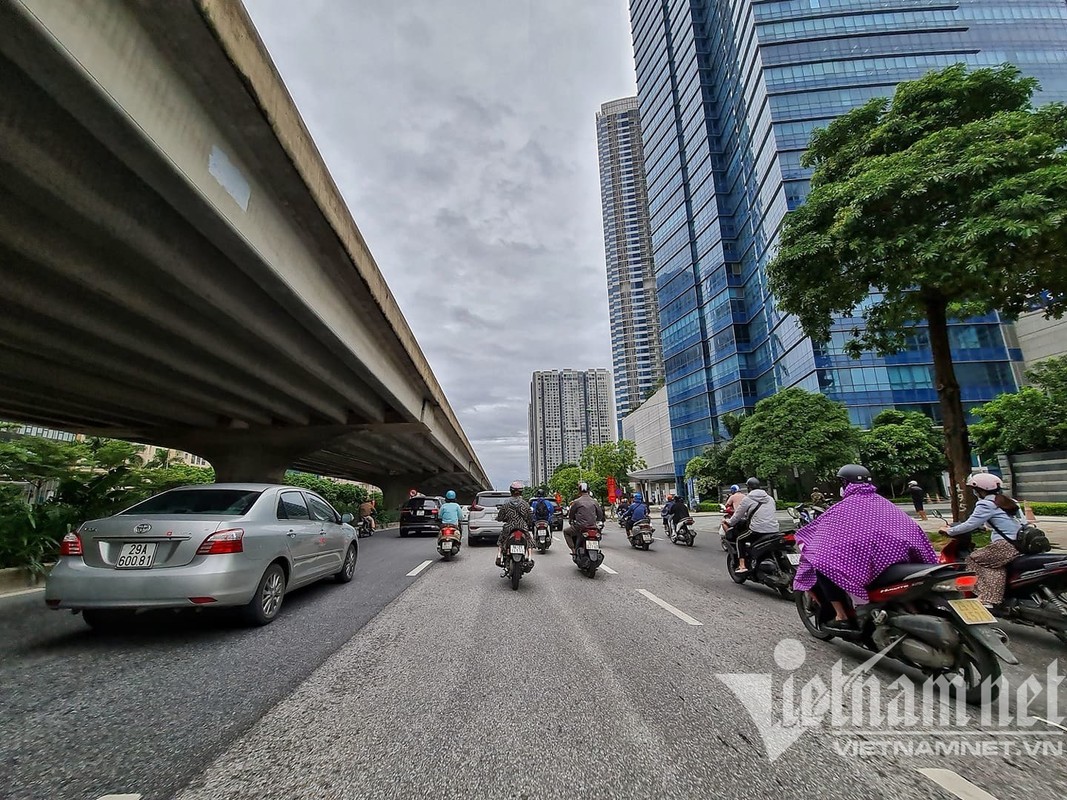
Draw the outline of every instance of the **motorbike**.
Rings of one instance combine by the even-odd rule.
[[[851,608],[852,630],[825,627],[835,615],[831,604],[823,600],[818,589],[795,592],[795,600],[799,615],[808,633],[817,639],[826,640],[836,637],[909,664],[933,679],[950,679],[949,691],[958,691],[961,687],[967,703],[976,704],[983,702],[983,684],[988,685],[988,698],[994,699],[1000,691],[1001,661],[1010,664],[1019,663],[1008,647],[1006,634],[995,626],[996,620],[978,599],[965,599],[956,582],[975,573],[961,570],[961,565],[897,564],[888,568],[867,587],[869,603],[860,614]]]
[[[363,538],[373,536],[373,526],[370,518],[365,517],[361,519],[359,527],[357,530],[357,538]]]
[[[726,529],[720,525],[719,529],[720,543],[721,547],[724,552],[729,552],[730,546],[728,539],[726,537]],[[720,504],[720,510],[723,516],[723,520],[729,519],[730,515],[725,504]]]
[[[572,558],[581,572],[590,578],[595,578],[598,567],[603,563],[604,557],[601,547],[603,523],[598,523],[596,527],[586,529],[575,539],[575,553]]]
[[[631,546],[636,549],[649,550],[653,541],[653,535],[654,529],[650,520],[644,519],[634,523],[633,526],[626,530],[626,535]]]
[[[672,524],[667,527],[667,537],[675,544],[682,544],[692,547],[694,543],[696,534],[695,527],[695,523],[693,517],[687,517],[679,522],[676,526]]]
[[[517,590],[522,576],[532,570],[533,564],[526,542],[524,531],[518,529],[513,531],[510,537],[506,540],[503,559],[503,570],[502,577],[509,577],[512,590]]]
[[[1067,553],[1043,553],[1034,555],[1020,555],[1008,563],[1004,600],[993,612],[999,619],[1023,625],[1042,628],[1052,633],[1062,642],[1067,643]],[[941,552],[939,562],[943,564],[959,564],[965,561],[973,549],[970,533],[950,539]],[[958,587],[965,595],[973,595],[976,579],[964,577],[958,580]]]
[[[793,507],[787,509],[787,512],[793,520],[798,528],[802,527],[809,524],[819,517],[825,510],[824,508],[816,505],[805,503],[801,503]]]
[[[446,523],[441,528],[437,541],[437,549],[445,561],[449,561],[454,556],[459,554],[461,546],[461,536],[459,530],[455,527]]]
[[[800,556],[793,531],[784,533],[754,534],[749,544],[747,563],[750,571],[739,575],[736,571],[740,560],[736,543],[730,542],[726,562],[729,575],[735,583],[742,584],[749,580],[759,583],[772,589],[785,599],[792,599],[793,595],[792,585],[800,560]]]
[[[550,548],[553,538],[550,521],[540,520],[535,523],[534,540],[539,553],[543,554]]]

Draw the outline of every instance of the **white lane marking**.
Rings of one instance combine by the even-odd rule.
[[[44,591],[46,587],[42,587],[30,588],[26,589],[0,593],[0,599],[12,597],[16,597]]]
[[[679,609],[644,589],[636,590],[652,601],[688,624],[692,626],[702,626],[702,623]]]
[[[431,565],[434,562],[431,560],[426,560],[407,574],[406,573],[406,577],[414,577],[418,576],[421,572]]]
[[[110,794],[101,797],[99,800],[139,800],[143,796],[140,794]]]
[[[961,800],[997,800],[994,796],[966,780],[952,770],[929,768],[917,770],[922,774]]]
[[[617,575],[619,573],[606,565],[601,565],[600,569],[609,574],[613,575]]]

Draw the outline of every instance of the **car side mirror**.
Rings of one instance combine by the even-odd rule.
[[[352,522],[354,518],[351,513],[344,513],[341,517],[342,524],[348,524]]]

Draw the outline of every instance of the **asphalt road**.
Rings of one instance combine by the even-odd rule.
[[[123,791],[148,799],[481,797],[756,798],[968,798],[961,781],[969,781],[998,799],[1059,800],[1067,795],[1067,759],[1062,755],[941,755],[847,751],[848,746],[877,743],[872,733],[843,736],[826,715],[798,738],[773,739],[770,745],[794,743],[774,758],[738,696],[746,697],[755,713],[778,718],[790,676],[799,688],[818,676],[828,681],[838,659],[849,671],[865,660],[864,650],[807,639],[793,606],[762,587],[733,585],[708,519],[694,549],[661,540],[648,552],[632,551],[612,525],[605,537],[607,571],[590,580],[577,573],[560,541],[512,593],[492,563],[493,548],[467,548],[453,563],[435,561],[415,577],[405,575],[435,555],[431,539],[364,539],[356,581],[346,587],[324,584],[294,595],[274,625],[251,631],[200,618],[106,639],[88,633],[79,619],[43,609],[39,596],[0,604],[3,701],[0,707],[0,768],[4,797],[93,799]],[[1046,633],[1008,627],[1021,666],[1004,670],[1014,683],[1044,670],[1064,649]],[[1067,738],[1040,723],[1034,741],[1055,746]],[[902,675],[889,663],[873,671],[884,688]],[[971,723],[962,739],[994,738],[996,730]],[[1067,710],[1067,687],[1059,686],[1060,707]]]

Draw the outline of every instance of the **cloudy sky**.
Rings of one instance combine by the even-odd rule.
[[[594,114],[602,103],[636,93],[627,0],[302,0],[244,0],[316,142],[491,480],[498,486],[528,477],[527,412],[531,372],[537,369],[611,367]]]

